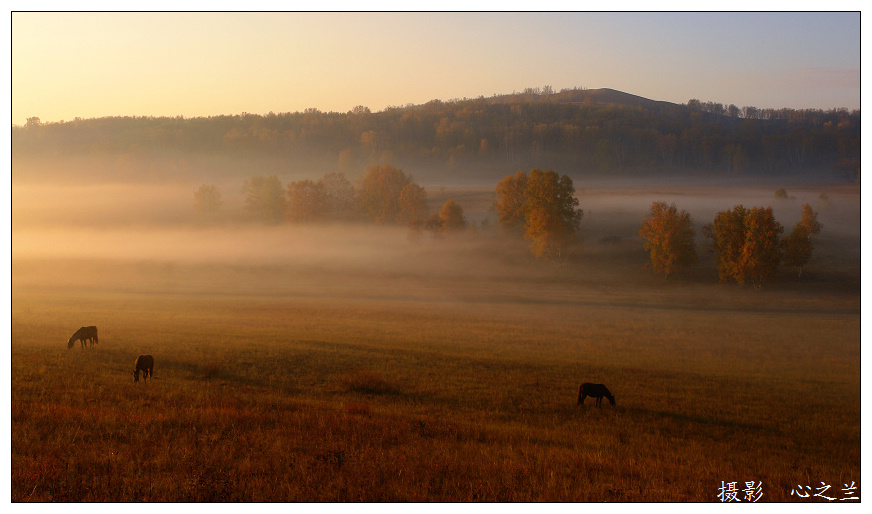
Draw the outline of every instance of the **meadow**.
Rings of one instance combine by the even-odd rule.
[[[788,231],[807,196],[824,226],[814,257],[799,280],[794,270],[781,269],[777,281],[761,290],[719,283],[711,259],[702,250],[700,266],[666,280],[645,268],[646,257],[635,234],[653,198],[674,201],[702,224],[719,208],[770,203],[773,189],[726,190],[590,189],[581,193],[583,243],[567,264],[542,264],[531,257],[524,244],[483,229],[470,236],[436,239],[399,229],[362,227],[211,227],[95,222],[17,224],[13,202],[11,310],[11,497],[13,502],[246,501],[349,501],[716,502],[721,485],[735,481],[742,501],[746,482],[761,483],[762,502],[827,502],[790,493],[799,487],[830,484],[829,495],[841,499],[845,485],[855,484],[854,496],[861,498],[860,194],[857,188],[810,189],[775,208]],[[616,397],[616,406],[576,405],[578,385],[585,381],[605,383]],[[98,325],[100,341],[94,349],[67,348],[67,339],[80,325]],[[154,379],[133,384],[133,364],[138,354],[154,355]],[[464,197],[469,216],[485,216],[488,194],[471,192]]]

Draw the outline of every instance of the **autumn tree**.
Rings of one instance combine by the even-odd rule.
[[[656,272],[665,274],[666,278],[679,269],[690,267],[696,263],[697,257],[694,241],[695,236],[691,216],[686,210],[679,211],[674,204],[668,205],[664,202],[653,202],[649,217],[639,229],[639,236],[646,240],[643,248],[650,253],[651,265]]]
[[[522,171],[501,180],[496,186],[496,199],[494,207],[498,214],[500,225],[507,231],[521,234],[530,241],[531,252],[537,257],[552,260],[562,260],[566,255],[566,250],[575,242],[583,214],[582,210],[576,208],[579,204],[572,181],[567,175],[560,176],[552,170],[532,169],[529,176]]]
[[[194,208],[196,212],[204,216],[213,216],[219,212],[223,204],[222,198],[220,192],[214,184],[202,184],[194,194]]]
[[[519,170],[515,175],[507,176],[496,185],[496,200],[494,206],[498,214],[500,225],[507,231],[523,234],[525,229],[526,221],[526,210],[527,202],[524,193],[527,183],[527,176],[525,172]]]
[[[583,211],[577,208],[579,202],[575,195],[575,191],[572,180],[566,175],[561,176],[552,170],[532,169],[523,192],[526,203],[524,208],[525,228],[524,237],[530,241],[531,251],[536,257],[560,261],[566,257],[566,251],[576,240],[582,217]]]
[[[429,214],[429,208],[427,202],[427,197],[425,189],[420,185],[413,183],[408,183],[400,192],[398,199],[398,205],[399,209],[398,216],[398,221],[409,224],[416,224],[422,222],[428,218]]]
[[[711,239],[719,274],[720,281],[734,280],[741,285],[750,280],[755,288],[760,288],[774,276],[781,258],[781,245],[780,238],[783,228],[774,218],[771,207],[764,208],[756,207],[747,210],[741,205],[737,205],[733,209],[717,213],[714,222],[710,225],[706,226],[704,230]]]
[[[329,205],[327,196],[323,184],[319,182],[316,183],[309,179],[289,183],[287,187],[287,219],[294,222],[305,222],[320,221],[325,219]]]
[[[765,282],[774,276],[781,258],[781,245],[780,241],[783,230],[782,225],[775,220],[771,207],[763,208],[756,207],[749,210],[745,222],[746,236],[739,267],[740,273],[736,279],[744,277],[750,280],[757,289],[761,288]],[[745,280],[739,280],[740,285]]]
[[[721,282],[729,281],[736,276],[738,263],[740,259],[745,237],[744,221],[746,210],[742,205],[737,205],[732,209],[717,213],[713,223],[703,227],[703,231],[711,241],[719,276]]]
[[[317,182],[323,189],[324,194],[326,197],[326,214],[327,218],[337,220],[346,220],[354,217],[355,205],[355,194],[354,187],[344,174],[335,172],[326,174]]]
[[[245,196],[245,210],[256,219],[276,223],[283,219],[285,212],[285,199],[281,184],[276,175],[270,176],[256,176],[245,181],[243,185],[243,192]]]
[[[462,207],[451,198],[445,202],[438,215],[442,233],[448,233],[461,231],[467,228],[468,223],[464,215]]]
[[[392,223],[397,221],[399,216],[399,196],[404,187],[413,181],[402,171],[389,164],[369,167],[362,180],[360,190],[360,203],[365,215],[377,223]]]
[[[822,226],[817,220],[817,215],[808,204],[804,204],[802,208],[802,216],[800,221],[796,223],[791,233],[784,237],[782,243],[783,259],[782,261],[784,265],[797,267],[799,271],[799,276],[801,279],[803,266],[809,261],[814,247],[811,242],[811,235],[821,232]]]

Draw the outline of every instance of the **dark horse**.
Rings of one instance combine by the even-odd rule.
[[[83,350],[88,342],[92,347],[98,343],[97,326],[89,326],[87,327],[82,327],[74,333],[68,342],[68,349],[72,348],[77,340],[81,341]]]
[[[139,372],[142,371],[144,380],[146,380],[153,375],[154,361],[153,357],[150,355],[139,355],[135,362],[135,368],[133,372],[134,382],[139,382]]]
[[[615,405],[615,399],[606,386],[602,384],[584,383],[580,385],[577,405],[583,405],[584,399],[588,396],[596,398],[596,406],[601,406],[602,397],[606,397],[613,406]]]

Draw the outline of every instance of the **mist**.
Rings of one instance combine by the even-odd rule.
[[[413,231],[403,226],[381,226],[363,222],[271,225],[240,221],[241,193],[225,194],[224,216],[218,221],[203,221],[194,213],[192,184],[103,184],[83,186],[12,186],[12,292],[43,290],[67,296],[94,293],[116,293],[193,295],[274,296],[345,301],[394,301],[450,306],[455,309],[486,308],[510,302],[553,301],[570,297],[577,301],[594,301],[613,285],[631,282],[653,288],[660,280],[646,267],[647,257],[637,232],[653,201],[673,202],[690,212],[698,228],[712,221],[715,213],[740,203],[746,206],[771,206],[787,234],[799,218],[803,202],[811,204],[824,228],[816,240],[815,260],[810,264],[834,277],[836,269],[860,273],[860,197],[855,188],[830,186],[788,189],[788,199],[775,200],[772,186],[706,187],[648,183],[629,188],[626,182],[598,182],[589,187],[579,181],[576,192],[585,214],[581,224],[581,243],[566,264],[547,263],[531,257],[526,240],[504,236],[492,211],[493,191],[483,187],[428,186],[432,213],[446,198],[455,198],[477,229],[440,238],[427,231]],[[695,279],[701,284],[717,284],[717,274],[704,247],[708,243],[698,229],[697,244],[702,259]]]

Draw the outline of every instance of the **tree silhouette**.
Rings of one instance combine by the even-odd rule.
[[[223,204],[222,198],[220,192],[214,184],[202,184],[194,194],[194,208],[197,213],[204,216],[214,216],[219,212]]]
[[[270,176],[256,176],[245,181],[243,185],[243,192],[245,196],[245,210],[255,219],[272,223],[279,223],[285,217],[285,201],[281,184],[276,175]]]

